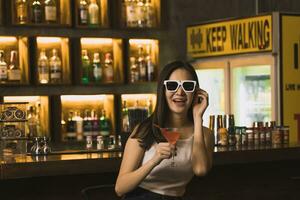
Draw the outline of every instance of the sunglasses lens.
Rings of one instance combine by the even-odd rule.
[[[182,85],[185,91],[190,92],[194,90],[195,84],[194,82],[184,82],[183,85]]]
[[[167,90],[173,91],[177,89],[178,85],[178,83],[174,81],[168,81],[167,83],[166,81],[166,86]]]

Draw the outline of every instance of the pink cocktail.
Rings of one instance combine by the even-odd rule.
[[[169,143],[175,145],[180,136],[180,133],[178,128],[162,128],[157,125],[154,125],[161,130],[161,132],[166,139]],[[175,167],[175,160],[174,162],[175,151],[173,151],[172,154],[172,159],[171,166],[174,167]]]

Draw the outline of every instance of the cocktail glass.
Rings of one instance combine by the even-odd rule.
[[[180,136],[179,128],[172,128],[168,127],[166,128],[162,128],[157,125],[154,126],[158,127],[161,131],[161,132],[166,139],[170,144],[176,145],[176,143]],[[172,158],[171,167],[175,167],[175,165],[176,167],[174,158],[175,156],[175,148],[172,153]]]

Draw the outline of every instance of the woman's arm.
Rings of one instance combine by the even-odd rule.
[[[214,143],[214,137],[210,130],[205,127],[203,127],[203,122],[202,117],[205,111],[208,106],[208,93],[203,90],[199,88],[196,93],[194,99],[193,111],[194,125],[194,137],[192,153],[192,161],[193,169],[194,173],[198,176],[202,176],[206,174],[211,168],[212,166],[212,162]],[[199,97],[201,100],[200,104],[199,102]]]
[[[173,146],[168,143],[160,143],[156,145],[156,152],[152,159],[151,159],[143,165],[141,166],[142,161],[145,151],[139,144],[138,139],[134,139],[130,137],[127,142],[125,148],[121,165],[118,177],[115,186],[115,190],[118,196],[121,196],[130,191],[136,188],[142,181],[151,171],[154,167],[160,163],[163,159],[170,158]]]
[[[214,137],[210,130],[207,128],[202,126],[202,121],[198,121],[200,122],[194,124],[194,139],[192,153],[192,160],[193,170],[196,176],[203,176],[211,169],[212,165],[213,155],[214,141]]]

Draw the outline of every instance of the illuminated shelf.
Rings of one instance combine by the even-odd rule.
[[[90,25],[89,22],[89,16],[87,16],[87,23],[85,24],[80,23],[80,13],[79,9],[80,5],[79,6],[80,0],[75,0],[75,13],[74,11],[75,17],[75,26],[79,28],[108,28],[110,23],[109,16],[109,1],[107,0],[96,0],[96,3],[99,9],[98,20],[99,23],[95,25]],[[88,0],[86,1],[89,2]]]
[[[37,37],[36,40],[36,47],[35,68],[35,72],[36,84],[44,84],[40,82],[39,79],[39,66],[38,62],[40,54],[42,50],[45,50],[48,61],[49,75],[48,80],[49,78],[49,82],[45,84],[70,84],[71,82],[71,76],[70,61],[69,40],[68,38],[60,37]],[[53,55],[53,50],[55,49],[58,53],[58,57],[60,58],[61,62],[61,81],[57,83],[53,83],[51,80],[50,70],[50,60]]]
[[[49,118],[50,116],[49,111],[49,97],[47,96],[4,96],[3,98],[5,103],[20,102],[28,102],[27,106],[26,104],[27,116],[29,110],[31,106],[35,108],[37,113],[39,117],[38,118],[40,126],[40,128],[38,131],[38,135],[36,136],[50,136],[50,123]],[[28,125],[26,128],[26,132],[28,133]]]
[[[99,122],[101,115],[101,111],[105,109],[105,114],[108,119],[110,119],[111,123],[110,135],[115,134],[115,129],[116,125],[115,118],[114,95],[106,95],[102,94],[100,95],[64,95],[60,96],[61,106],[61,112],[62,110],[61,117],[61,138],[63,141],[67,133],[66,127],[64,127],[67,123],[70,112],[74,113],[74,118],[80,116],[82,121],[84,117],[86,111],[90,113],[93,109]],[[80,133],[82,138],[78,140],[82,140],[86,133],[84,133],[84,129],[82,126],[82,132]],[[95,136],[100,134],[100,129],[96,132],[91,134]]]
[[[119,20],[120,26],[123,28],[134,29],[142,29],[157,28],[161,26],[161,0],[147,0],[148,3],[146,7],[146,1],[140,0],[142,1],[137,1],[132,4],[131,1],[125,0],[118,0],[119,9],[118,13],[120,13]],[[142,16],[145,16],[140,18],[139,16],[141,16],[138,12],[143,12]]]
[[[81,83],[84,84],[96,84],[119,83],[124,83],[123,57],[123,53],[122,48],[123,48],[122,39],[102,38],[80,38],[80,50],[86,50],[87,52],[90,63],[89,75],[89,79],[88,83]],[[105,63],[105,54],[109,53],[112,57],[113,73],[113,80],[107,80],[106,75],[105,66],[104,61]],[[92,64],[93,62],[94,53],[99,53],[101,73],[101,78],[98,82],[95,78],[95,72]],[[81,58],[80,74],[81,80],[83,76],[83,64]]]
[[[18,9],[15,0],[11,1],[9,1],[11,9],[11,22],[13,25],[24,26],[71,26],[71,15],[69,12],[71,9],[71,0],[55,0],[56,4],[56,21],[50,22],[46,22],[45,17],[45,8],[43,4],[43,1],[41,1],[42,6],[41,22],[37,23],[34,23],[32,19],[33,18],[32,13],[32,6],[31,6],[34,1],[32,0],[27,0],[27,2],[25,6],[24,5],[25,8],[22,12],[22,9]],[[17,12],[21,12],[26,13],[25,16],[25,20],[21,21],[21,23],[18,19],[18,15]]]
[[[21,74],[21,78],[19,82],[13,81],[7,81],[4,83],[0,83],[0,85],[11,85],[28,84],[29,82],[29,68],[28,43],[28,39],[27,37],[9,36],[0,36],[0,50],[3,50],[4,52],[5,59],[4,59],[7,64],[8,68],[9,68],[10,61],[11,51],[17,51],[17,61],[16,65],[19,66]]]
[[[157,79],[159,68],[158,70],[159,62],[159,41],[154,39],[129,39],[129,51],[128,66],[128,70],[127,74],[128,78],[128,83],[149,82],[155,82]],[[131,78],[131,58],[135,58],[135,62],[139,70],[139,75],[140,79],[137,81],[132,81]],[[140,51],[142,51],[142,56],[144,60],[146,67],[146,78],[142,79],[141,77],[141,73],[139,63]],[[149,80],[148,75],[148,68],[147,57],[148,55],[153,65],[153,76],[152,80]]]

